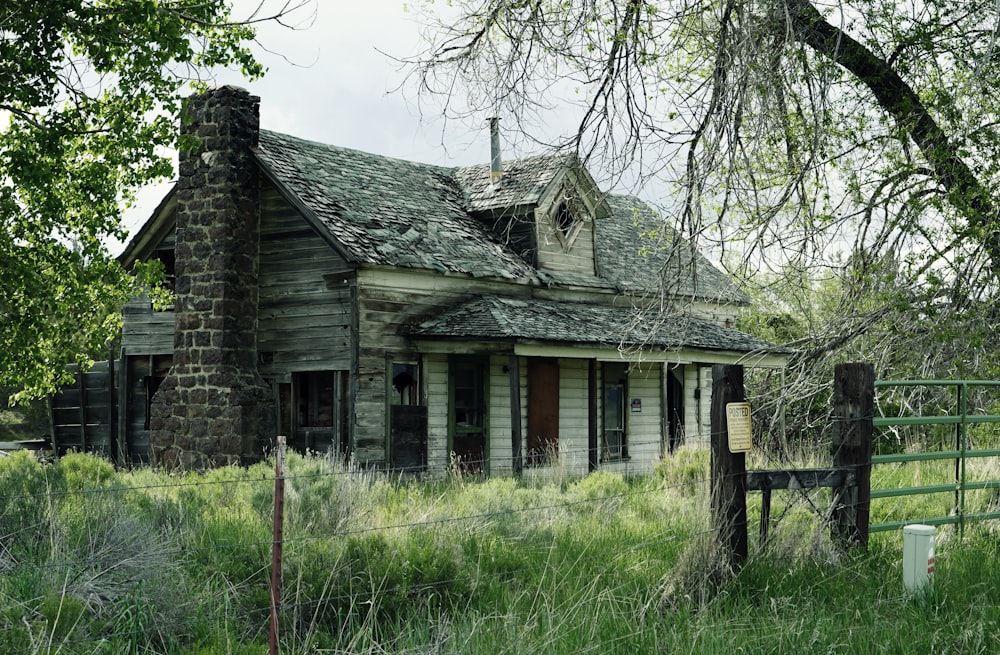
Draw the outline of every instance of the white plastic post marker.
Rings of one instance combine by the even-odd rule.
[[[903,581],[906,592],[915,593],[923,591],[932,584],[935,565],[934,545],[935,537],[935,527],[919,524],[915,524],[903,527],[904,544],[903,549]]]

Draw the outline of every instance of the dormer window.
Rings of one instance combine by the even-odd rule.
[[[555,232],[564,249],[568,251],[580,231],[585,213],[578,200],[567,193],[555,207],[552,216],[552,220]]]
[[[568,238],[570,235],[576,222],[567,202],[563,201],[558,206],[555,217],[556,228],[560,231],[564,238]]]

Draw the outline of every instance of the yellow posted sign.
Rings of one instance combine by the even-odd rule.
[[[751,420],[751,406],[746,402],[726,403],[729,449],[731,453],[741,453],[750,452],[752,443]]]

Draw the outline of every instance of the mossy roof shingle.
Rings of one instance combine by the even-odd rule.
[[[476,214],[533,206],[569,166],[579,165],[577,158],[567,155],[537,156],[505,162],[502,184],[491,185],[488,165],[450,168],[405,161],[261,130],[257,158],[274,181],[301,206],[353,262],[460,273],[476,277],[517,280],[535,284],[561,284],[599,288],[637,294],[657,291],[662,280],[670,293],[684,297],[745,305],[750,300],[720,271],[678,237],[650,207],[634,197],[609,195],[604,198],[612,213],[595,221],[598,277],[538,270],[510,249]]]
[[[775,346],[738,330],[686,315],[656,316],[633,307],[615,307],[556,301],[492,296],[486,296],[470,300],[440,312],[434,316],[406,330],[409,335],[428,338],[482,339],[555,343],[675,349],[724,350],[747,353],[758,351],[775,352]]]

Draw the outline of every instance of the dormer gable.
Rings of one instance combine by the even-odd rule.
[[[606,217],[609,213],[608,207],[592,178],[575,160],[574,165],[566,167],[559,175],[554,178],[534,209],[534,226],[536,247],[535,260],[536,265],[541,271],[564,272],[593,276],[597,274],[595,235],[595,221]]]
[[[597,274],[594,221],[610,216],[610,208],[596,183],[577,157],[570,155],[550,155],[505,161],[501,176],[492,176],[488,166],[477,166],[455,169],[455,178],[465,194],[470,214],[477,217],[512,250],[540,272],[569,273],[593,277]]]

